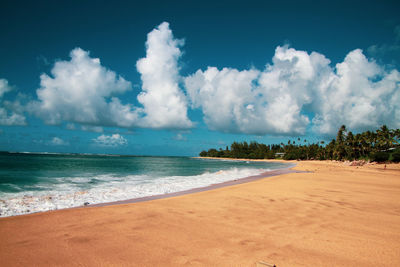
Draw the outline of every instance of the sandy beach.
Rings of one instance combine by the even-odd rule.
[[[295,169],[305,173],[289,173],[206,191],[143,202],[97,207],[86,207],[4,218],[0,218],[0,266],[173,266],[186,265],[209,266],[263,266],[260,261],[275,264],[279,267],[286,266],[400,266],[400,164],[383,165],[371,164],[360,166],[349,166],[343,162],[298,162]]]

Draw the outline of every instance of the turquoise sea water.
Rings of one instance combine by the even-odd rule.
[[[0,153],[0,216],[7,216],[79,206],[89,203],[91,204],[115,201],[182,191],[246,177],[259,174],[265,171],[288,167],[280,163],[201,159],[186,157],[152,157],[101,155],[51,154],[5,153]]]

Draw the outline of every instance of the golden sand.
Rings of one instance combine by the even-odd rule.
[[[299,162],[296,169],[310,171],[310,173],[294,173],[271,177],[251,182],[193,194],[139,203],[100,207],[90,207],[41,213],[0,219],[0,266],[168,266],[187,265],[210,266],[256,266],[259,260],[281,266],[400,266],[400,164],[382,165],[349,166],[343,163],[327,162]]]

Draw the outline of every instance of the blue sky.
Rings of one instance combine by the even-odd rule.
[[[284,1],[169,1],[77,1],[2,1],[0,24],[1,33],[0,54],[0,150],[136,154],[141,155],[195,155],[202,150],[214,147],[224,147],[234,141],[255,141],[267,143],[278,143],[301,138],[312,142],[331,139],[340,125],[344,124],[354,132],[376,128],[383,124],[393,128],[400,128],[400,17],[400,4],[396,1]]]

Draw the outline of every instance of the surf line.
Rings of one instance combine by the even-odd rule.
[[[93,204],[87,204],[83,206],[74,207],[74,208],[91,207],[101,207],[115,205],[127,204],[136,203],[154,200],[167,198],[185,195],[195,193],[207,191],[220,188],[246,183],[265,178],[292,173],[310,173],[307,171],[293,170],[292,168],[297,165],[291,165],[290,167],[270,171],[264,172],[260,174],[256,175],[224,182],[220,183],[213,184],[206,186],[170,193],[161,194],[130,199],[124,200],[101,203]]]

